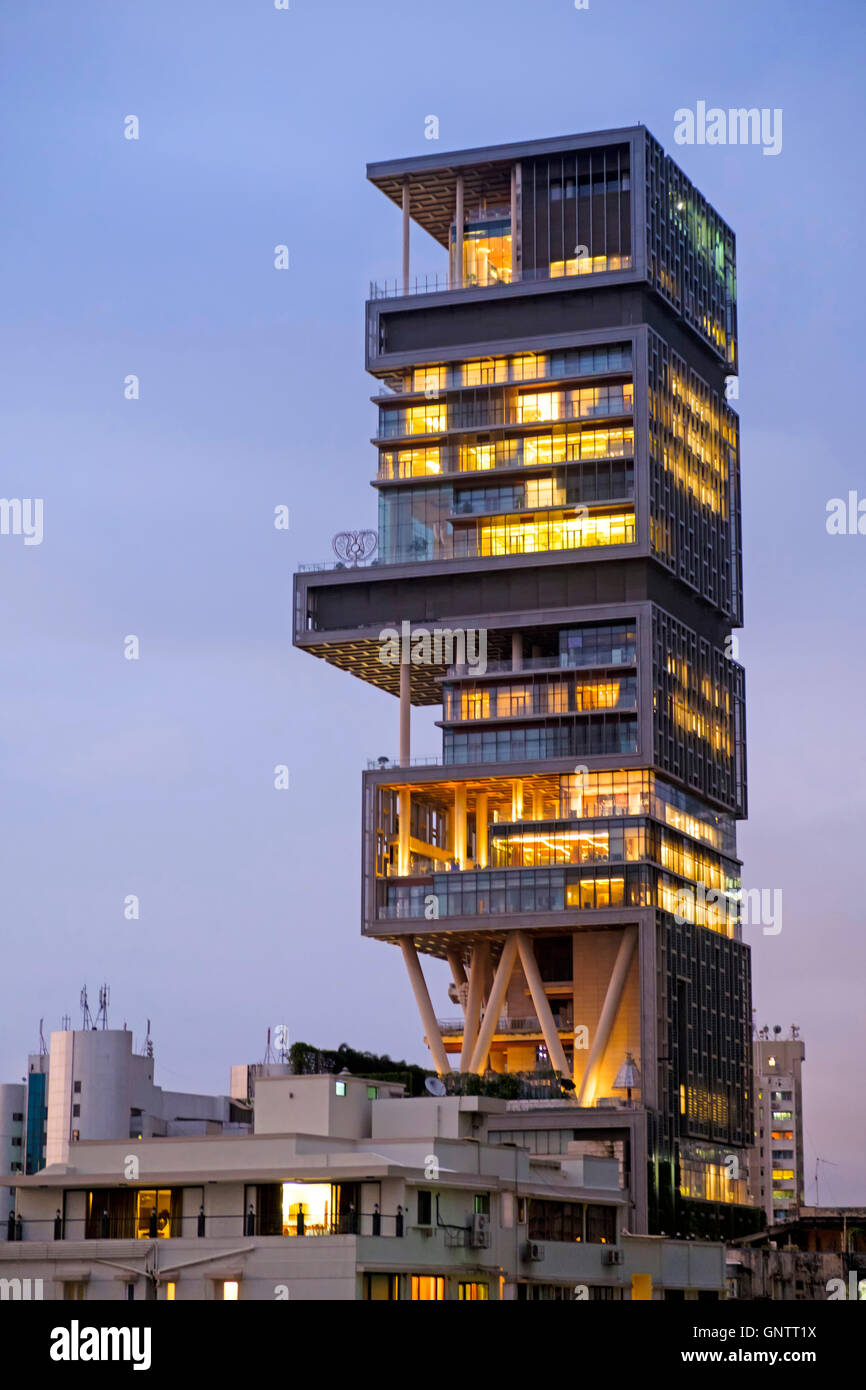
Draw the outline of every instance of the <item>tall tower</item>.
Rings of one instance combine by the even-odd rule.
[[[402,211],[402,275],[370,289],[365,365],[376,381],[379,524],[376,558],[302,570],[295,580],[295,644],[399,698],[399,744],[393,760],[369,764],[363,780],[362,932],[401,948],[437,1070],[556,1071],[574,1080],[574,1108],[595,1113],[598,1134],[633,1110],[631,1176],[644,1229],[722,1234],[748,1223],[745,1155],[752,1136],[750,953],[740,938],[735,822],[746,812],[743,669],[732,658],[742,610],[737,417],[726,402],[726,381],[737,373],[735,236],[644,128],[633,128],[373,164],[367,176]],[[437,1021],[420,963],[424,954],[448,959],[462,1016]],[[412,760],[410,706],[441,705],[442,761]],[[409,265],[413,227],[443,247],[443,274],[413,281]]]

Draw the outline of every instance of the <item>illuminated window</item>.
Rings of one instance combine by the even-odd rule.
[[[169,1238],[180,1233],[178,1229],[173,1231],[172,1190],[141,1190],[136,1193],[135,1232],[136,1238],[142,1239],[153,1238]]]
[[[227,1280],[222,1282],[222,1297],[224,1301],[237,1301],[239,1298],[239,1282],[234,1280]]]
[[[511,282],[511,235],[510,218],[489,221],[469,223],[465,226],[463,236],[463,284],[468,285],[486,285]],[[452,244],[456,242],[455,229],[451,230]]]
[[[489,1300],[489,1289],[486,1283],[462,1282],[458,1284],[458,1300],[485,1301]]]
[[[367,1086],[367,1095],[368,1099],[374,1099],[378,1098],[378,1086]]]
[[[330,1183],[319,1183],[283,1182],[282,1187],[282,1234],[287,1236],[314,1234],[328,1234],[331,1229],[333,1209],[333,1196]]]
[[[342,1081],[336,1081],[335,1086],[335,1092],[338,1097],[344,1097],[347,1093],[346,1083]]]
[[[774,1169],[772,1171],[772,1175],[773,1181],[792,1181],[794,1178],[794,1171],[789,1169]]]
[[[176,1285],[175,1281],[167,1281],[165,1288],[165,1297],[166,1301],[176,1301]]]
[[[411,1300],[416,1301],[445,1301],[445,1281],[443,1276],[413,1276],[411,1278]]]

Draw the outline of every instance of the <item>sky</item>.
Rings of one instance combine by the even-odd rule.
[[[80,1027],[79,990],[111,985],[110,1024],[133,1028],[138,1049],[150,1018],[159,1080],[166,1088],[224,1092],[231,1063],[262,1060],[268,1026],[323,1047],[348,1044],[426,1062],[422,1031],[399,952],[360,937],[360,776],[367,759],[397,752],[397,701],[291,647],[291,577],[298,564],[327,560],[335,531],[375,525],[372,382],[363,371],[364,304],[370,280],[400,274],[400,213],[364,179],[366,162],[644,123],[737,233],[745,603],[750,819],[739,831],[745,886],[783,891],[783,931],[771,936],[749,927],[757,1024],[799,1025],[805,1044],[807,1198],[824,1202],[866,1204],[866,1074],[859,1057],[866,961],[863,906],[857,886],[866,820],[864,579],[866,536],[827,534],[827,501],[858,490],[863,498],[861,305],[865,11],[860,1],[591,0],[581,11],[569,0],[343,0],[128,0],[46,0],[0,8],[2,221],[2,496],[44,499],[42,544],[0,534],[0,756],[2,760],[0,1080],[19,1080],[29,1052],[67,1015]],[[783,147],[675,145],[675,111],[697,105],[781,109]],[[432,710],[413,714],[413,753],[439,751]],[[443,270],[444,251],[415,231],[412,271]],[[427,964],[435,1006],[448,1013],[445,968]],[[289,530],[274,529],[274,508],[290,507]],[[289,270],[274,269],[275,246],[289,247]],[[274,788],[276,766],[289,767],[288,790]],[[439,118],[438,143],[425,139],[428,115]]]

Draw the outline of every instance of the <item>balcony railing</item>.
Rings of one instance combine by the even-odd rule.
[[[636,648],[632,645],[604,652],[586,653],[573,652],[569,654],[530,658],[524,658],[520,666],[516,668],[511,659],[487,661],[484,672],[480,673],[477,668],[466,665],[453,665],[447,669],[446,678],[453,679],[491,674],[512,674],[519,675],[526,672],[583,669],[601,667],[634,665],[636,661]]]
[[[453,430],[483,430],[514,425],[523,426],[549,424],[579,420],[596,421],[633,413],[633,402],[616,398],[601,403],[579,402],[564,402],[556,415],[544,414],[531,407],[523,408],[520,403],[504,405],[485,403],[481,405],[452,406],[438,417],[442,423],[428,425],[425,419],[425,429],[412,429],[410,420],[381,420],[376,439],[410,439],[437,435]]]
[[[514,1018],[500,1014],[496,1027],[497,1034],[542,1034],[541,1021],[535,1016]],[[443,1036],[462,1035],[465,1025],[464,1018],[443,1018],[436,1021]],[[573,1018],[571,1012],[553,1016],[557,1031],[571,1033],[573,1030]]]
[[[459,280],[446,272],[437,272],[410,277],[407,283],[402,277],[370,282],[370,299],[374,300],[466,290],[501,289],[520,283],[545,283],[562,279],[573,279],[587,276],[632,269],[632,256],[588,256],[554,263],[555,268],[541,267],[508,274],[508,278],[500,280],[491,277],[486,284],[469,275]]]

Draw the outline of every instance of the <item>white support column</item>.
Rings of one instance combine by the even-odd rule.
[[[481,1008],[483,1001],[487,967],[489,963],[489,944],[485,941],[475,943],[473,948],[470,967],[468,1000],[465,1015],[463,1043],[460,1061],[460,1072],[470,1071],[469,1064],[476,1045]]]
[[[414,943],[411,938],[402,938],[401,946],[424,1028],[427,1041],[437,1071],[441,1076],[452,1070],[442,1039]]]
[[[449,948],[446,953],[455,986],[459,990],[468,983],[462,956],[461,952],[454,948]]]
[[[399,833],[398,840],[398,876],[403,877],[408,876],[410,870],[411,794],[408,788],[399,788],[398,795]]]
[[[475,824],[476,828],[476,861],[479,868],[486,868],[488,861],[488,793],[479,793],[476,797]]]
[[[411,749],[411,665],[404,660],[400,665],[399,688],[399,761],[401,766],[409,765]]]
[[[467,797],[466,784],[458,782],[455,786],[454,793],[454,857],[457,861],[461,870],[466,868],[467,848],[467,828],[466,809]]]
[[[517,952],[517,943],[514,932],[508,934],[496,972],[481,1027],[469,1067],[470,1072],[483,1072],[493,1036],[497,1028],[500,1012],[512,973]]]
[[[519,821],[523,819],[523,779],[513,779],[512,784],[512,821]]]
[[[579,1103],[590,1105],[594,1102],[600,1068],[620,1004],[631,961],[637,941],[638,930],[636,926],[629,926],[624,930],[590,1051],[578,1098]]]
[[[540,974],[532,943],[524,932],[517,932],[517,940],[520,959],[535,1009],[547,1047],[552,1067],[563,1076],[569,1076],[570,1072],[564,1051]]]
[[[454,287],[462,287],[463,283],[464,233],[464,182],[463,175],[458,173],[456,178],[455,209]]]
[[[409,180],[405,178],[402,188],[402,264],[403,294],[409,294],[410,264],[410,191]]]
[[[511,168],[511,207],[510,211],[511,221],[511,277],[513,282],[519,278],[519,251],[520,243],[519,210],[520,175],[521,171],[520,164],[516,163]]]

